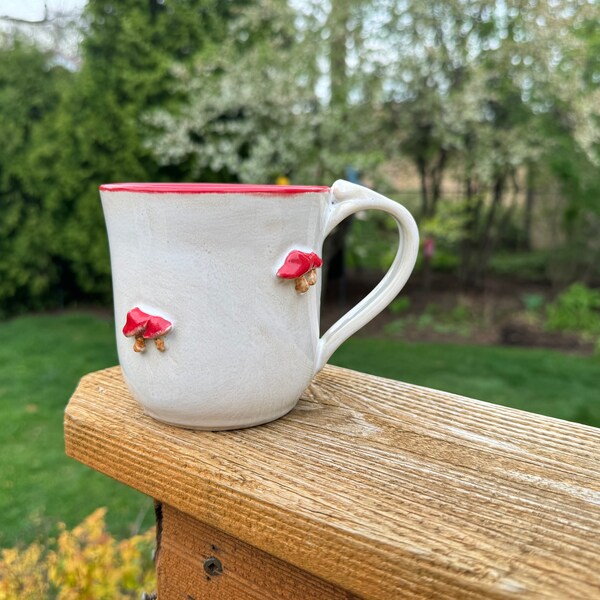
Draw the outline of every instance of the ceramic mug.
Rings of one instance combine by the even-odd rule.
[[[213,430],[249,427],[274,420],[292,409],[311,380],[342,342],[373,318],[393,300],[407,280],[415,264],[418,250],[418,232],[414,219],[403,206],[361,186],[338,180],[332,187],[215,184],[110,184],[99,187],[110,243],[118,354],[126,384],[147,413],[158,420],[182,427]],[[336,225],[351,214],[368,209],[383,210],[397,221],[400,237],[399,249],[391,267],[377,287],[319,338],[320,270],[323,241]]]

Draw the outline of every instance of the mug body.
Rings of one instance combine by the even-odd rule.
[[[330,188],[189,184],[114,184],[100,187],[110,246],[118,354],[125,381],[146,412],[161,421],[192,428],[217,430],[251,426],[275,419],[291,410],[314,374],[319,331],[320,280],[303,295],[296,293],[293,280],[277,277],[277,271],[291,250],[321,253],[330,195]],[[125,336],[122,331],[128,312],[136,307],[151,315],[158,315],[172,323],[172,330],[163,337],[164,351],[159,351],[149,339],[144,352],[133,352],[134,338]]]

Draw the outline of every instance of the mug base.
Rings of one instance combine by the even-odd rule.
[[[197,425],[175,422],[170,421],[160,417],[144,408],[144,413],[154,419],[162,423],[172,426],[189,430],[204,431],[222,431],[244,429],[262,425],[276,420],[283,417],[293,410],[297,402],[293,406],[287,407],[284,411],[273,416],[255,421],[249,421],[245,423],[241,423],[205,426],[203,425]]]

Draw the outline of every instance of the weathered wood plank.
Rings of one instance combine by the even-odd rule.
[[[328,366],[315,379],[294,411],[279,421],[255,429],[213,433],[176,429],[146,418],[125,387],[118,367],[84,377],[66,410],[65,427],[67,454],[194,517],[194,518],[354,594],[372,599],[411,598],[600,598],[600,430]]]
[[[203,523],[167,505],[162,506],[162,532],[160,550],[157,561],[158,583],[158,595],[161,600],[200,599],[223,600],[351,600],[356,597],[332,585],[233,537]],[[222,565],[222,574],[210,576],[204,570],[204,560],[216,557]]]

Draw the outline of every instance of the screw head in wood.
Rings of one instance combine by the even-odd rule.
[[[206,574],[211,577],[220,575],[223,571],[222,563],[218,558],[214,557],[210,557],[205,559],[203,567]]]

